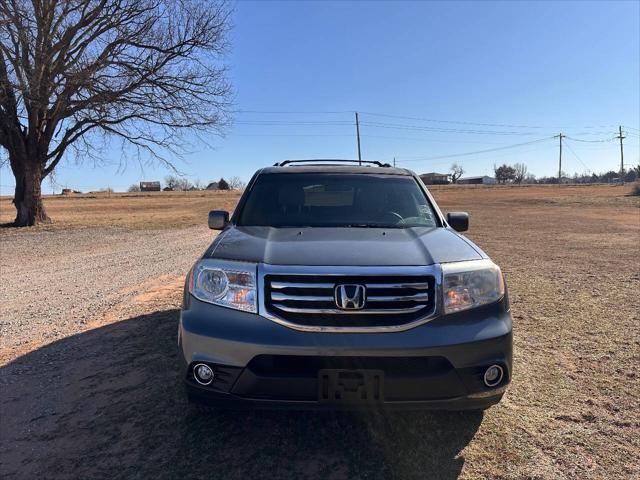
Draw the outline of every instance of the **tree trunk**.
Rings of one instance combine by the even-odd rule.
[[[17,210],[16,217],[14,222],[15,226],[33,226],[42,223],[50,223],[51,221],[47,214],[42,201],[41,192],[41,183],[43,179],[43,169],[40,163],[23,159],[22,161],[12,162],[13,170],[16,182],[14,199],[13,202]]]

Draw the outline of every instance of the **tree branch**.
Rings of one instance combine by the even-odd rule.
[[[225,2],[153,0],[6,0],[0,3],[0,142],[7,150],[22,142],[24,159],[37,158],[45,176],[53,171],[69,149],[79,142],[79,150],[98,155],[100,148],[97,138],[117,139],[164,162],[171,161],[160,152],[179,153],[184,150],[183,138],[193,132],[221,133],[230,120],[229,114],[231,89],[221,59],[226,49],[231,10]]]

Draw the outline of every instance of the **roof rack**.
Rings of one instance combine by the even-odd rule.
[[[282,162],[276,163],[272,166],[276,166],[280,167],[293,164],[309,163],[313,164],[318,163],[323,163],[330,162],[330,164],[350,163],[363,164],[372,164],[377,166],[387,168],[392,166],[387,163],[382,163],[378,161],[353,160],[337,159],[309,159],[307,160],[286,160]]]

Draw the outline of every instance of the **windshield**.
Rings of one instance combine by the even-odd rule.
[[[240,214],[237,224],[243,226],[299,227],[381,227],[388,228],[431,227],[439,226],[436,216],[426,196],[414,179],[408,176],[362,174],[264,174],[259,176],[250,191]]]

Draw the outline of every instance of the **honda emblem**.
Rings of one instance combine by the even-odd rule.
[[[352,284],[344,284],[335,286],[335,302],[338,308],[345,310],[359,310],[364,308],[366,299],[366,290],[364,285]]]

